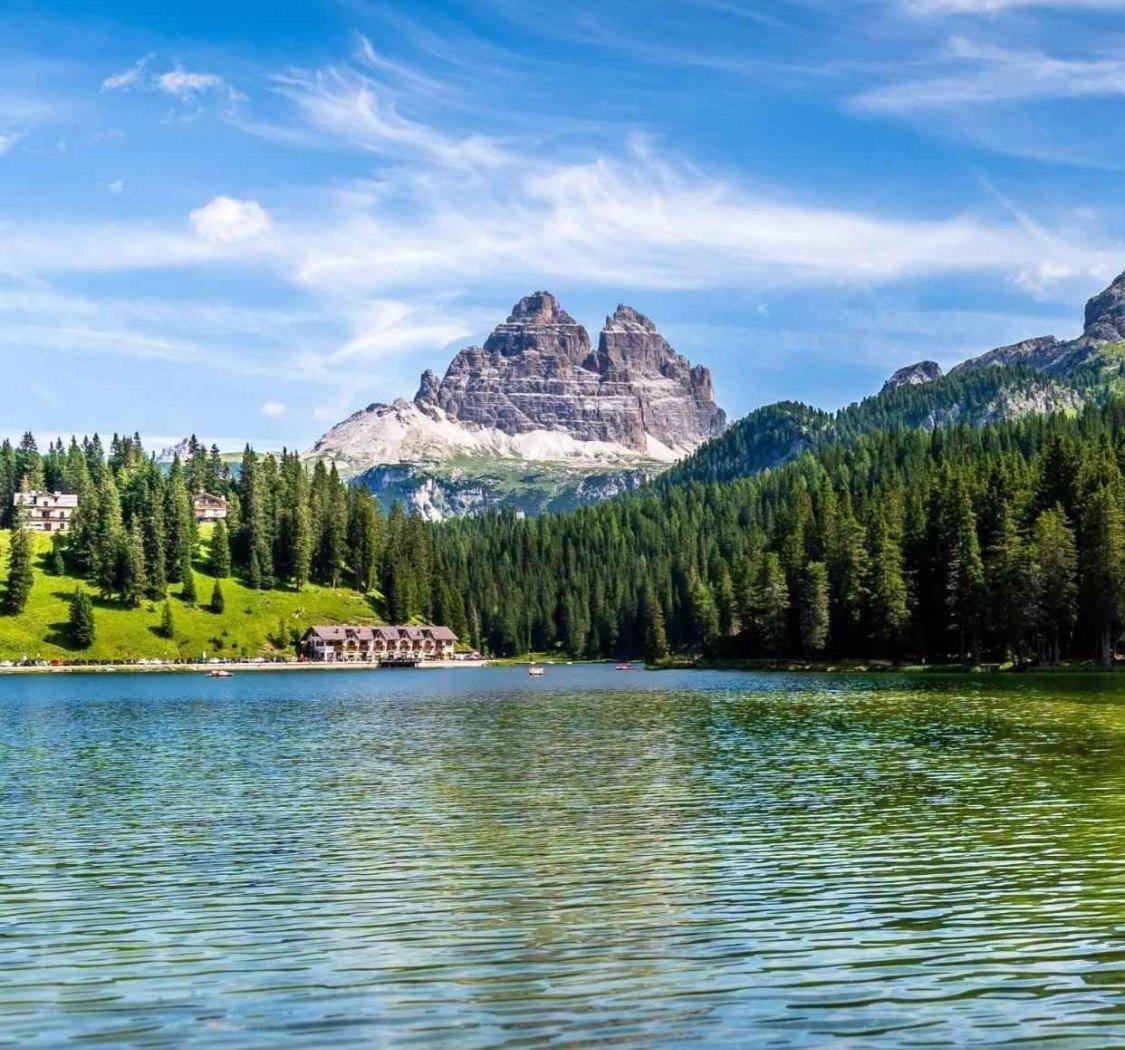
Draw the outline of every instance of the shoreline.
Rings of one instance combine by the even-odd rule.
[[[383,671],[482,668],[488,666],[488,660],[428,661],[412,667],[380,667],[377,663],[354,662],[282,662],[251,664],[234,662],[144,665],[107,663],[79,665],[0,667],[0,675],[93,674],[206,674],[216,671],[227,671],[233,674],[242,672],[341,671]]]

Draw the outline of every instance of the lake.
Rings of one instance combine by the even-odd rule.
[[[0,677],[0,1042],[53,1044],[79,1038],[111,1044],[292,1045],[700,1044],[819,1045],[835,1036],[862,1045],[1053,1041],[1092,1048],[1125,1043],[1125,681],[1094,675],[1069,678],[767,675],[708,672],[619,673],[609,666],[551,667],[539,681],[520,669],[240,674],[226,681],[174,675]]]

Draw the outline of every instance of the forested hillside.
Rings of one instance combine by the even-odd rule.
[[[1025,367],[994,367],[954,373],[931,382],[888,389],[846,407],[833,414],[794,402],[781,402],[753,410],[721,436],[704,444],[692,455],[660,477],[662,486],[690,480],[721,481],[747,476],[791,460],[810,449],[829,443],[845,443],[873,430],[897,426],[906,428],[939,426],[955,423],[983,424],[1034,412],[1074,408],[1108,389],[1109,377],[1102,371],[1087,369],[1066,380],[1048,377]]]
[[[465,605],[435,559],[426,525],[396,508],[385,516],[367,489],[347,486],[320,462],[310,471],[295,453],[259,456],[248,448],[233,473],[217,453],[192,442],[185,458],[166,467],[145,454],[138,438],[114,437],[107,451],[98,438],[54,444],[42,455],[29,434],[17,447],[0,443],[0,510],[11,526],[12,493],[20,488],[57,490],[79,495],[70,533],[37,543],[15,526],[5,561],[0,640],[6,653],[43,638],[45,617],[52,617],[53,646],[67,641],[60,619],[78,590],[96,597],[95,619],[103,620],[112,612],[138,611],[136,617],[113,617],[132,644],[147,644],[133,655],[168,654],[147,631],[167,600],[172,611],[210,606],[216,581],[238,605],[258,625],[227,645],[254,649],[276,622],[261,626],[261,618],[298,614],[291,626],[307,626],[312,619],[351,620],[382,617],[394,623],[422,619],[445,623],[464,637],[469,629]],[[229,500],[229,515],[202,544],[190,497],[201,490],[223,495]],[[99,647],[71,644],[71,656]],[[196,618],[186,613],[179,617],[182,627]],[[217,621],[196,624],[200,631],[210,630]]]
[[[930,431],[895,427],[828,444],[788,465],[724,484],[684,481],[569,514],[522,521],[511,515],[448,524],[433,531],[436,554],[480,622],[484,643],[499,652],[562,649],[575,655],[664,654],[670,649],[699,647],[729,655],[1055,660],[1073,654],[1109,657],[1121,626],[1125,596],[1125,484],[1125,402],[1114,399],[1074,414],[1034,415],[979,427],[962,424]]]

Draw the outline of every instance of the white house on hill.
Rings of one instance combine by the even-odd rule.
[[[29,531],[53,533],[57,532],[64,533],[69,531],[72,517],[78,506],[78,496],[73,494],[21,491],[14,494],[13,505],[20,519]]]

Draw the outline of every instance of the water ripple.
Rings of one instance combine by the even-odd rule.
[[[1032,1043],[1098,1047],[1125,1043],[1125,697],[1112,679],[845,678],[700,674],[617,675],[607,668],[557,668],[531,687],[517,669],[442,674],[248,675],[220,683],[173,676],[0,680],[0,1041],[43,1046],[73,1039],[132,1045],[388,1044],[393,1045],[819,1045],[834,1037],[856,1045]]]

